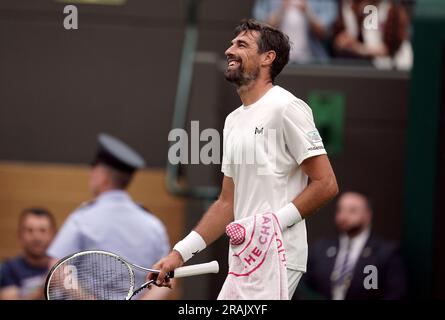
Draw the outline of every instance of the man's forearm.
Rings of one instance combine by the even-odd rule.
[[[196,254],[203,250],[221,236],[224,232],[226,227],[233,219],[233,210],[234,188],[233,180],[230,177],[224,176],[222,186],[221,193],[218,199],[208,210],[204,215],[194,230],[188,234],[185,238],[176,244],[173,249],[172,254],[176,252],[180,253],[183,262],[187,261]]]
[[[230,203],[220,199],[218,199],[208,210],[204,215],[194,230],[202,236],[202,237],[208,246],[220,237],[220,236],[224,234],[226,226],[233,221],[234,217],[233,211],[233,207]]]
[[[44,298],[44,290],[43,286],[41,287],[34,290],[34,291],[27,295],[21,297],[21,300],[43,300]]]
[[[331,200],[333,199],[338,192],[338,187],[334,176],[327,179],[311,181],[308,186],[304,189],[302,193],[297,196],[292,202],[297,208],[303,218],[306,218],[316,212]]]
[[[310,182],[302,192],[290,203],[278,210],[276,214],[282,228],[284,229],[298,223],[303,219],[308,217],[314,213],[322,207],[338,193],[338,187],[335,176],[329,161],[327,155],[320,155],[306,158],[301,165],[303,172],[307,175],[310,180]]]
[[[229,202],[219,198],[208,210],[204,215],[194,230],[188,234],[185,238],[177,243],[173,248],[173,252],[176,251],[181,255],[183,262],[186,262],[196,254],[203,250],[221,236],[224,232],[226,227],[233,219],[233,206]]]
[[[0,291],[0,300],[20,300],[20,290],[17,286],[13,285],[2,288]]]

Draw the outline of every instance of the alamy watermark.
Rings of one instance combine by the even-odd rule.
[[[229,130],[225,129],[223,132],[223,146],[221,149],[221,136],[217,129],[209,128],[200,131],[199,125],[199,121],[191,121],[191,127],[190,134],[185,130],[180,128],[172,129],[168,135],[168,141],[171,143],[168,152],[168,161],[172,164],[222,164],[223,166],[236,165],[255,165],[258,175],[267,175],[272,173],[276,169],[277,146],[277,130],[272,128],[266,130],[264,127],[255,127]]]
[[[63,268],[64,277],[63,282],[64,288],[68,290],[77,290],[78,288],[78,284],[77,267],[68,265]]]
[[[378,9],[376,6],[372,5],[366,5],[363,10],[363,13],[366,15],[363,21],[363,28],[366,30],[378,30],[379,23],[378,14]]]
[[[74,5],[66,5],[63,10],[64,15],[66,15],[64,18],[63,23],[63,27],[67,30],[77,30],[78,28],[78,10],[76,6]]]
[[[363,281],[363,285],[366,290],[377,289],[378,289],[378,270],[376,266],[374,265],[366,265],[362,273],[366,275]]]

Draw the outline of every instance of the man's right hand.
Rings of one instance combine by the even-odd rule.
[[[156,285],[160,286],[171,287],[169,279],[165,279],[166,275],[171,271],[175,270],[177,268],[181,267],[184,263],[181,254],[175,250],[171,250],[170,254],[158,261],[152,268],[161,271],[157,276]],[[148,281],[156,278],[156,274],[150,272],[147,276]]]

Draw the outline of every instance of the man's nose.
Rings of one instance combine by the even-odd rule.
[[[233,46],[230,46],[230,47],[226,49],[225,54],[226,57],[230,57],[234,55],[233,52]]]

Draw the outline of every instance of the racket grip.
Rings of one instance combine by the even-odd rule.
[[[205,263],[186,266],[175,269],[173,273],[173,277],[178,278],[179,278],[198,275],[210,273],[218,273],[219,271],[219,265],[217,261],[210,261],[212,262]]]

